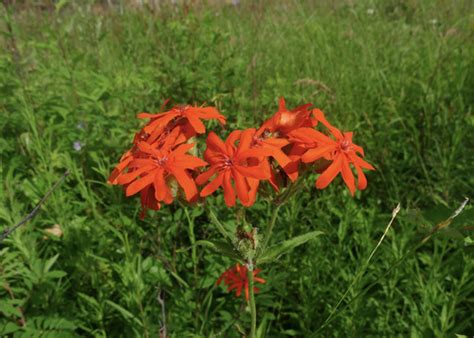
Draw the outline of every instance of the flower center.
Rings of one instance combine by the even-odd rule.
[[[168,158],[169,157],[165,156],[160,158],[155,158],[153,159],[155,164],[156,164],[156,165],[161,167],[165,165],[168,159]]]
[[[181,106],[176,107],[177,111],[181,114],[183,114],[185,111],[187,107],[188,106],[183,105],[179,105]]]
[[[254,136],[252,140],[252,145],[253,147],[258,146],[262,145],[261,144],[264,140],[266,138],[265,133],[260,136]]]
[[[347,152],[351,150],[352,149],[352,145],[350,141],[345,139],[344,140],[340,142],[340,147],[342,151]]]
[[[227,156],[222,156],[222,160],[221,160],[219,165],[218,168],[220,170],[225,170],[233,166],[233,162],[231,158]]]
[[[222,165],[227,168],[227,167],[231,167],[233,164],[232,159],[228,157],[225,157],[223,161],[223,164]]]

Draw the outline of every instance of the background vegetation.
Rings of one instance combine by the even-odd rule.
[[[191,249],[195,240],[219,236],[201,208],[172,205],[139,220],[139,200],[125,198],[121,189],[107,185],[105,180],[123,152],[127,149],[140,123],[135,114],[142,111],[157,111],[166,97],[178,103],[207,103],[216,105],[229,119],[229,127],[212,126],[218,131],[255,126],[276,110],[278,97],[284,96],[291,107],[308,101],[323,109],[334,124],[356,133],[355,138],[378,169],[368,174],[369,188],[352,199],[339,180],[328,189],[317,192],[311,180],[298,198],[284,208],[276,227],[276,241],[316,229],[326,234],[273,264],[260,267],[268,282],[257,297],[262,336],[385,336],[440,337],[474,334],[474,273],[472,235],[473,209],[469,206],[454,222],[391,269],[433,226],[450,215],[473,190],[474,15],[471,1],[390,0],[386,1],[257,1],[213,4],[204,2],[146,5],[62,1],[6,4],[0,10],[0,91],[2,175],[0,212],[1,228],[10,227],[24,217],[66,169],[72,174],[43,207],[40,215],[0,244],[0,334],[66,336],[158,336],[162,321],[159,292],[164,295],[168,333],[173,337],[196,336],[238,337],[249,322],[244,302],[214,285],[218,275],[233,262],[202,247]],[[356,283],[330,323],[319,330],[379,240],[396,204],[401,203],[402,211],[360,281]],[[247,219],[263,228],[273,203],[262,199],[247,214]],[[207,200],[229,227],[236,222],[220,196]]]

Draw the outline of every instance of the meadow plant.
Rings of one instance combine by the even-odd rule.
[[[273,262],[283,254],[321,234],[315,231],[289,239],[273,246],[269,246],[279,207],[296,196],[303,185],[305,175],[312,172],[320,174],[314,183],[318,189],[325,189],[339,174],[352,195],[358,190],[364,190],[368,185],[363,169],[374,170],[373,166],[364,160],[363,148],[353,143],[353,132],[342,132],[328,121],[321,109],[311,108],[313,104],[305,104],[291,110],[286,107],[285,100],[281,97],[278,111],[258,127],[231,131],[224,141],[213,130],[207,134],[206,147],[202,155],[197,146],[197,136],[206,135],[207,130],[202,120],[217,120],[223,126],[227,119],[214,107],[177,105],[168,110],[154,114],[140,113],[137,117],[150,120],[135,136],[132,147],[122,157],[109,178],[109,183],[123,186],[127,196],[140,195],[142,209],[141,218],[145,217],[147,209],[158,210],[164,204],[171,204],[174,200],[203,207],[207,198],[222,187],[226,207],[233,208],[239,203],[245,208],[252,207],[260,191],[265,189],[266,182],[271,186],[271,198],[275,206],[272,218],[268,221],[263,237],[258,233],[258,229],[244,222],[238,224],[235,233],[228,233],[210,209],[209,216],[224,238],[210,243],[216,247],[218,252],[235,260],[235,264],[222,273],[216,284],[225,283],[229,292],[234,290],[237,297],[244,296],[250,310],[251,318],[250,337],[255,337],[257,324],[256,296],[258,292],[257,283],[266,283],[265,279],[257,275],[262,271],[256,265]],[[161,108],[166,110],[167,100]]]

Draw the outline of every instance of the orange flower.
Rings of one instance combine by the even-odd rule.
[[[248,273],[248,269],[245,265],[241,266],[238,262],[235,267],[231,267],[222,274],[217,281],[216,285],[220,285],[223,280],[224,284],[228,286],[227,292],[229,292],[235,289],[236,295],[237,297],[241,296],[243,290],[245,290],[245,297],[248,302],[249,300],[249,288]],[[267,282],[263,279],[256,275],[262,270],[258,269],[253,270],[254,279],[254,283],[258,282],[263,284]],[[254,286],[254,292],[256,293],[260,292],[258,288]]]
[[[150,135],[150,143],[155,141],[159,136],[177,127],[183,128],[183,133],[186,134],[188,139],[197,134],[205,134],[206,128],[201,120],[217,119],[221,124],[225,124],[226,120],[224,116],[220,114],[216,108],[212,107],[201,107],[186,105],[184,106],[174,106],[171,110],[161,113],[154,114],[146,113],[142,113],[138,114],[138,118],[151,118],[150,122],[143,128],[144,132]]]
[[[274,146],[273,154],[267,155],[274,158],[283,169],[285,174],[291,181],[295,181],[298,177],[298,169],[301,152],[295,145],[285,147],[291,143],[286,139],[291,131],[303,127],[313,127],[317,125],[318,121],[312,116],[312,112],[308,109],[312,104],[308,103],[300,106],[290,111],[286,108],[286,104],[284,98],[280,98],[278,111],[269,119],[265,121],[257,131],[255,137],[263,140],[267,139],[267,144]],[[271,170],[272,175],[270,179],[270,183],[277,192],[279,189],[277,176],[281,176],[275,170]],[[276,140],[277,144],[272,144]],[[275,146],[279,146],[277,150]]]
[[[317,121],[311,117],[311,112],[307,109],[313,104],[306,104],[298,107],[290,111],[286,108],[286,104],[284,98],[280,98],[279,107],[278,111],[269,119],[263,123],[257,134],[259,135],[266,131],[273,133],[277,133],[284,136],[292,130],[302,127],[312,127],[316,125]]]
[[[291,161],[289,157],[281,150],[284,147],[289,144],[289,141],[283,138],[281,138],[259,135],[255,129],[251,128],[248,130],[252,138],[251,149],[257,149],[256,154],[263,156],[273,157],[282,168],[285,168]]]
[[[265,180],[270,178],[270,174],[260,161],[252,162],[251,159],[255,159],[260,155],[256,149],[251,149],[253,131],[249,129],[242,131],[235,131],[230,134],[225,143],[218,137],[215,133],[211,132],[206,140],[207,148],[204,154],[204,158],[211,165],[210,169],[197,177],[196,182],[201,185],[208,181],[211,177],[216,176],[213,180],[202,189],[200,196],[205,197],[215,192],[218,188],[222,186],[224,190],[224,198],[227,206],[234,206],[236,201],[236,192],[239,199],[245,206],[249,206],[253,204],[255,200],[259,180]],[[238,146],[234,145],[237,140],[239,140]],[[233,180],[235,187],[232,184]]]
[[[311,128],[300,128],[291,132],[290,139],[307,149],[301,156],[302,163],[311,163],[323,158],[332,162],[317,179],[316,186],[319,189],[323,189],[328,186],[339,173],[341,173],[344,181],[353,196],[356,188],[354,175],[351,168],[351,164],[355,169],[358,175],[357,188],[361,190],[365,189],[367,185],[367,181],[362,169],[375,170],[375,168],[356,154],[364,156],[364,152],[362,148],[352,142],[353,132],[348,132],[342,133],[340,130],[330,124],[325,118],[322,112],[318,110],[315,114],[320,122],[326,126],[334,137],[335,140]]]
[[[130,196],[135,194],[150,186],[154,186],[154,197],[157,202],[163,201],[168,204],[173,201],[173,195],[169,186],[170,181],[173,177],[183,190],[188,201],[197,196],[197,190],[196,185],[190,175],[188,170],[193,170],[199,167],[205,166],[207,163],[196,157],[186,154],[195,144],[182,144],[173,149],[168,144],[161,148],[157,148],[145,142],[139,142],[137,146],[139,150],[139,157],[133,157],[131,160],[127,159],[127,166],[129,171],[126,173],[122,172],[115,180],[118,184],[126,185],[126,195]],[[148,206],[150,190],[142,194],[142,198]]]
[[[270,133],[263,133],[259,134],[254,128],[248,129],[252,136],[251,148],[255,150],[256,155],[260,156],[259,161],[266,167],[266,171],[272,173],[269,181],[273,188],[278,192],[279,188],[275,172],[269,161],[270,157],[274,159],[283,170],[287,173],[292,181],[294,176],[286,170],[288,170],[292,161],[282,149],[290,143],[286,138],[272,137]]]

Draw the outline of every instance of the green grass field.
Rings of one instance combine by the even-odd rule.
[[[284,207],[276,223],[274,243],[316,229],[325,234],[281,258],[278,262],[261,266],[266,283],[257,296],[260,337],[396,337],[448,337],[474,334],[473,208],[470,204],[451,224],[418,245],[436,224],[448,218],[473,191],[474,136],[474,7],[470,1],[389,0],[385,1],[242,1],[238,4],[165,4],[154,10],[121,5],[78,4],[61,1],[55,6],[9,5],[0,6],[0,140],[2,184],[0,190],[0,231],[20,221],[67,169],[71,174],[42,207],[39,215],[0,243],[0,335],[65,337],[69,336],[158,337],[163,315],[157,294],[164,294],[167,332],[172,337],[242,337],[250,322],[245,300],[229,294],[214,282],[233,261],[201,246],[193,246],[196,240],[214,238],[219,234],[201,207],[166,206],[140,221],[139,198],[126,198],[120,188],[105,183],[112,169],[131,144],[135,131],[143,124],[135,115],[143,111],[157,112],[164,101],[214,104],[229,119],[226,128],[213,123],[210,128],[225,136],[232,129],[257,126],[277,109],[279,96],[285,97],[290,108],[310,101],[342,129],[355,131],[355,141],[364,147],[367,158],[378,170],[368,173],[369,188],[352,198],[339,177],[327,190],[316,190],[311,176],[303,193]],[[264,228],[274,204],[261,198],[245,215],[254,225]],[[206,201],[229,228],[236,222],[232,211],[224,206],[222,193]],[[398,202],[402,209],[373,258],[366,265]],[[335,306],[359,273],[359,277],[339,306]],[[51,235],[52,229],[61,230],[61,236]]]

